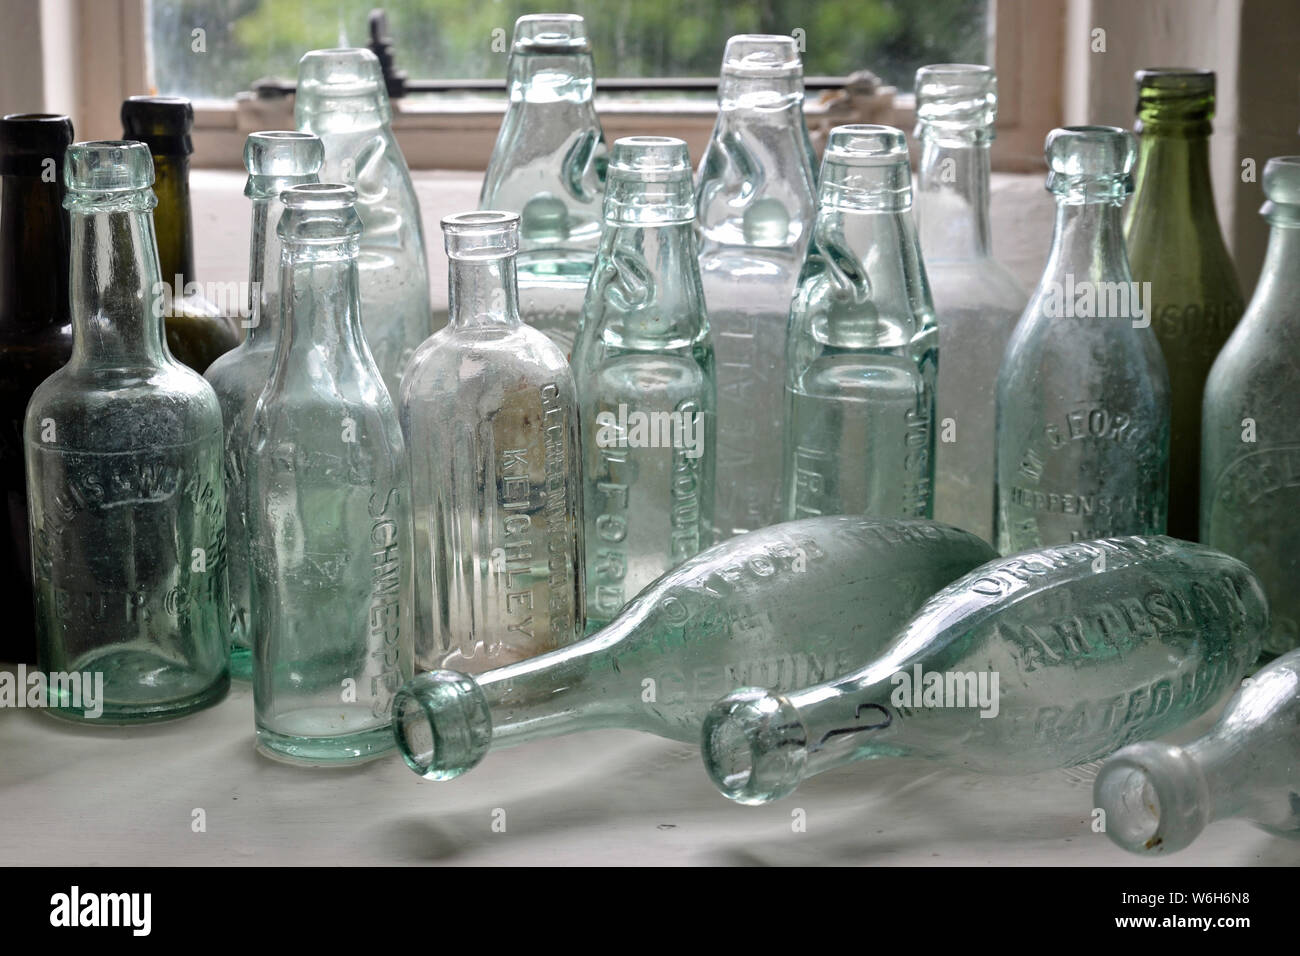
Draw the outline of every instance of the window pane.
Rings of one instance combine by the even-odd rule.
[[[502,78],[514,19],[525,13],[572,12],[585,16],[592,40],[598,77],[716,76],[725,39],[736,33],[781,33],[803,37],[807,75],[841,75],[868,68],[902,90],[911,90],[915,68],[933,62],[988,62],[989,0],[560,0],[388,0],[386,5],[398,66],[412,78]],[[155,83],[160,93],[226,99],[265,76],[293,77],[298,59],[307,49],[368,43],[367,16],[377,0],[151,0],[151,45]]]

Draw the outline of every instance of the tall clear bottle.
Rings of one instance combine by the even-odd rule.
[[[827,514],[867,514],[885,517],[930,517],[933,508],[935,381],[938,358],[938,334],[911,211],[912,195],[908,153],[902,131],[886,126],[854,125],[833,128],[828,138],[820,178],[819,206],[807,255],[798,280],[788,325],[782,504],[785,519]]]
[[[594,106],[595,79],[593,59],[583,17],[572,14],[537,14],[517,19],[508,67],[508,107],[483,181],[479,209],[516,211],[521,217],[517,266],[521,315],[524,321],[547,334],[567,358],[572,351],[599,238],[607,159],[605,137]]]
[[[447,668],[476,673],[562,647],[581,637],[583,622],[583,539],[578,410],[574,378],[563,353],[543,333],[522,323],[518,312],[515,273],[520,221],[516,213],[485,211],[450,216],[441,220],[449,262],[449,323],[418,350],[404,376],[399,414],[410,457],[415,532],[417,668]]]
[[[420,210],[408,168],[391,129],[392,112],[379,61],[368,49],[348,48],[310,51],[299,62],[294,119],[299,130],[320,136],[326,153],[320,180],[354,186],[357,196],[356,208],[364,227],[358,264],[361,294],[365,309],[362,319],[364,336],[391,396],[397,397],[401,374],[413,353],[435,329],[430,298],[429,277]]]
[[[237,348],[219,357],[204,373],[220,403],[225,431],[226,537],[231,605],[231,674],[234,679],[250,680],[252,671],[252,625],[246,509],[246,464],[251,416],[271,373],[280,326],[279,272],[281,251],[277,228],[283,208],[279,193],[295,185],[316,182],[324,155],[319,138],[311,134],[288,131],[251,133],[245,143],[244,160],[248,175],[244,192],[252,201],[248,313],[245,340]]]
[[[1261,211],[1271,227],[1264,267],[1246,313],[1215,362],[1206,383],[1204,401],[1200,531],[1202,541],[1244,560],[1260,576],[1270,601],[1271,629],[1261,645],[1266,659],[1300,646],[1300,548],[1300,396],[1297,392],[1295,356],[1300,353],[1300,156],[1270,158],[1264,169],[1262,185],[1267,200]]]
[[[684,141],[665,137],[629,137],[616,141],[610,160],[600,248],[587,295],[573,362],[580,403],[588,631],[609,623],[627,600],[668,570],[709,545],[712,535],[715,456],[715,406],[714,357],[699,270],[689,155]]]
[[[936,401],[935,517],[993,540],[993,509],[996,377],[1008,340],[1025,307],[1028,296],[1016,278],[992,256],[989,210],[990,154],[997,108],[996,75],[988,65],[943,64],[922,67],[915,76],[917,134],[923,148],[918,170],[916,210],[922,251],[938,324],[941,355],[946,357],[938,373]]]
[[[149,149],[139,142],[92,142],[68,147],[65,169],[71,227],[70,289],[75,344],[70,362],[37,388],[28,407],[24,429],[35,589],[38,662],[44,672],[81,672],[83,686],[102,674],[102,695],[90,702],[75,682],[51,690],[51,714],[110,723],[135,723],[176,717],[216,703],[229,687],[221,412],[214,392],[201,376],[173,359],[165,343],[159,303],[160,275],[151,215],[153,170]]]
[[[778,521],[781,479],[780,436],[784,414],[785,340],[789,307],[816,210],[815,160],[803,114],[803,73],[796,41],[790,36],[742,35],[730,38],[724,52],[718,98],[720,113],[699,169],[696,200],[702,278],[716,356],[718,403],[718,455],[714,525],[720,540]]]
[[[1133,197],[1127,209],[1126,240],[1134,280],[1151,283],[1151,321],[1168,367],[1171,400],[1168,532],[1175,537],[1196,541],[1198,533],[1202,403],[1206,379],[1215,358],[1241,317],[1244,302],[1234,266],[1227,251],[1216,215],[1210,174],[1209,143],[1215,99],[1215,74],[1209,70],[1157,69],[1137,72],[1137,131],[1139,146]]]
[[[387,721],[394,694],[413,670],[412,547],[408,468],[397,415],[361,331],[358,271],[362,225],[350,186],[308,183],[285,190],[278,232],[282,245],[280,290],[281,326],[272,372],[251,420],[247,475],[255,659],[253,681],[258,750],[276,758],[308,764],[334,764],[377,757],[394,745]]]
[[[1046,140],[1047,186],[1057,204],[1053,243],[1045,271],[1007,348],[997,380],[996,497],[997,548],[1003,554],[1046,545],[1132,533],[1162,533],[1165,528],[1169,463],[1169,380],[1140,287],[1131,280],[1119,213],[1132,188],[1133,137],[1113,127],[1073,127],[1054,130]]]

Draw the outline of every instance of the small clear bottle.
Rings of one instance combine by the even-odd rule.
[[[514,262],[518,246],[519,216],[511,212],[483,211],[450,216],[441,220],[449,263],[449,324],[420,347],[403,377],[399,414],[410,457],[416,548],[416,662],[419,669],[451,668],[473,674],[571,644],[582,634],[584,601],[579,426],[575,384],[565,356],[543,333],[522,323],[518,312]]]
[[[324,154],[318,136],[286,130],[252,133],[245,142],[244,160],[248,175],[244,193],[253,201],[250,252],[249,318],[245,320],[246,336],[241,345],[219,357],[205,372],[221,406],[225,435],[225,457],[227,548],[231,610],[231,677],[238,680],[252,680],[252,627],[245,492],[249,426],[256,403],[270,376],[280,327],[279,275],[281,251],[277,227],[283,208],[279,193],[295,185],[316,182]]]
[[[817,208],[815,161],[803,113],[803,72],[796,41],[791,36],[741,35],[729,38],[722,61],[717,122],[699,168],[696,202],[702,279],[716,355],[718,422],[715,531],[720,540],[778,521],[782,471],[780,443],[771,439],[781,434],[784,414],[785,344],[789,307]]]
[[[903,132],[888,126],[852,125],[833,128],[828,138],[820,179],[819,206],[808,251],[795,292],[788,326],[782,505],[786,520],[823,514],[866,514],[884,517],[929,517],[933,506],[935,379],[938,362],[938,335],[911,210],[912,195],[908,154]]]
[[[711,543],[714,484],[716,401],[713,352],[698,263],[691,170],[686,144],[676,138],[645,136],[616,140],[609,165],[601,241],[572,362],[578,389],[582,435],[588,632],[608,623],[629,599],[665,572]]]
[[[247,517],[252,573],[251,602],[255,612],[253,685],[258,750],[288,762],[325,765],[370,759],[394,746],[387,721],[394,694],[413,671],[412,584],[413,569],[408,467],[397,415],[360,329],[358,265],[362,228],[353,189],[339,184],[307,184],[286,189],[278,231],[282,246],[280,289],[281,325],[272,372],[251,419],[247,472]]]
[[[603,131],[594,106],[595,79],[593,59],[583,17],[572,14],[539,14],[520,17],[516,22],[508,69],[508,107],[485,175],[478,208],[512,211],[522,216],[517,264],[521,316],[526,323],[545,332],[567,358],[571,353],[600,234],[607,154]]]

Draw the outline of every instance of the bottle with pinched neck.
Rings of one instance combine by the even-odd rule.
[[[270,376],[279,332],[280,314],[279,282],[280,246],[277,228],[283,208],[279,193],[293,186],[317,181],[324,153],[318,136],[286,130],[252,133],[245,143],[244,160],[248,175],[244,193],[252,200],[249,297],[246,337],[239,347],[219,357],[205,373],[221,404],[225,436],[227,550],[231,604],[231,674],[234,679],[251,680],[252,665],[252,627],[245,492],[249,426],[256,403]]]
[[[781,475],[780,436],[784,414],[785,335],[791,299],[816,210],[815,161],[803,113],[803,73],[797,43],[791,36],[741,35],[727,40],[718,92],[719,116],[700,165],[696,197],[702,279],[716,354],[719,429],[714,527],[722,539],[778,521]]]
[[[573,14],[536,14],[517,19],[507,72],[509,102],[482,186],[479,209],[517,211],[521,218],[517,267],[521,319],[547,334],[567,358],[571,353],[600,234],[607,155],[603,131],[594,106],[595,78],[593,60],[584,18]]]

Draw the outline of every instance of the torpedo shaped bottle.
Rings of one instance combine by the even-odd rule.
[[[702,728],[706,770],[723,794],[741,803],[760,804],[788,795],[806,777],[851,762],[886,756],[912,756],[971,771],[1018,774],[1071,766],[1100,758],[1133,741],[1159,736],[1209,710],[1238,681],[1257,653],[1259,637],[1267,627],[1267,605],[1257,578],[1238,560],[1206,547],[1163,537],[1133,536],[1028,551],[984,565],[930,598],[875,661],[855,672],[788,694],[750,687],[732,693],[714,705]]]
[[[923,520],[889,520],[858,516],[829,516],[780,524],[733,538],[688,560],[646,589],[607,628],[568,648],[472,677],[449,670],[417,675],[400,693],[394,709],[394,732],[409,767],[429,779],[450,779],[474,767],[489,749],[588,729],[624,727],[683,741],[698,741],[702,719],[719,692],[756,680],[786,689],[851,669],[874,657],[915,609],[934,592],[993,556],[989,545],[967,532]]]

